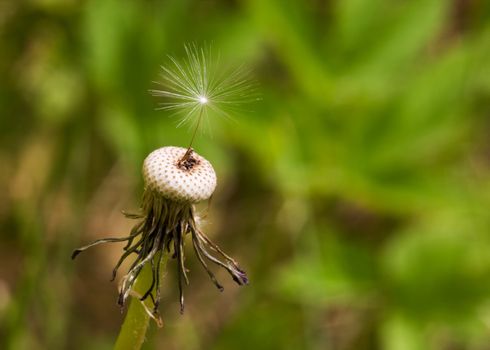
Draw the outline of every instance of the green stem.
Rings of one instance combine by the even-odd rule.
[[[139,350],[145,340],[147,330],[149,325],[150,317],[143,306],[142,302],[137,297],[133,297],[131,301],[124,321],[114,347],[114,350]],[[152,281],[152,275],[151,264],[146,264],[143,268],[133,288],[133,292],[137,295],[143,295]],[[160,271],[163,271],[166,264],[166,258],[164,257],[161,264]],[[164,278],[160,278],[161,281]]]

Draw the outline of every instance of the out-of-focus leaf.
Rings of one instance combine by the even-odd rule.
[[[398,315],[393,313],[389,315],[386,315],[381,328],[381,337],[382,349],[389,350],[423,350],[427,348],[424,331],[422,327],[406,319],[403,315]]]

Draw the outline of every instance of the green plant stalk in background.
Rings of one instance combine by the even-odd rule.
[[[143,305],[143,302],[134,296],[133,296],[124,321],[115,344],[114,350],[136,350],[140,349],[145,339],[150,320],[150,316],[146,311]],[[152,277],[151,264],[146,264],[143,268],[133,288],[133,293],[136,295],[143,295],[152,281]],[[163,272],[166,265],[167,258],[163,257],[162,262],[159,270]],[[162,283],[162,279],[160,279],[160,284]]]

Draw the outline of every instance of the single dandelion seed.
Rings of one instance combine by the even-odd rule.
[[[194,46],[186,46],[187,57],[184,64],[171,57],[173,69],[162,67],[167,88],[163,90],[152,90],[152,94],[171,98],[175,102],[167,102],[160,108],[169,110],[178,109],[183,113],[182,123],[197,119],[190,144],[187,148],[169,146],[160,148],[150,153],[144,161],[143,165],[144,191],[140,214],[124,213],[126,217],[139,220],[128,236],[120,238],[107,238],[98,240],[73,252],[72,258],[89,248],[102,243],[115,242],[126,242],[123,252],[113,271],[112,280],[116,277],[118,269],[125,260],[134,257],[129,269],[120,281],[118,303],[123,308],[144,265],[150,264],[152,273],[152,282],[148,285],[145,293],[139,297],[145,310],[160,324],[161,320],[159,315],[161,263],[165,253],[176,260],[180,308],[184,312],[184,302],[183,285],[189,283],[185,261],[184,247],[186,236],[190,235],[193,249],[197,258],[217,288],[222,292],[223,288],[207,264],[212,263],[225,269],[236,283],[240,285],[248,284],[247,275],[231,257],[226,254],[202,232],[194,205],[211,197],[215,189],[217,181],[216,175],[211,163],[194,151],[192,144],[203,118],[207,117],[208,109],[227,116],[229,109],[223,107],[243,100],[250,84],[238,79],[238,72],[224,77],[212,75],[205,51]],[[151,302],[151,309],[144,303],[148,298]]]
[[[225,69],[220,63],[220,57],[212,54],[210,47],[204,48],[191,44],[185,46],[185,57],[179,60],[169,55],[169,65],[162,66],[161,81],[154,82],[162,88],[150,90],[151,94],[158,97],[163,97],[164,101],[159,103],[159,110],[168,110],[179,116],[178,126],[186,124],[190,125],[194,131],[189,147],[191,148],[197,132],[207,124],[210,116],[217,116],[232,120],[234,115],[240,111],[244,104],[257,99],[255,91],[255,83],[247,77],[247,71],[242,67],[235,69]]]

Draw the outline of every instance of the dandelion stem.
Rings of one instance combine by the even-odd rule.
[[[151,309],[148,305],[144,304],[147,301],[140,301],[139,297],[145,294],[146,290],[151,283],[153,274],[152,271],[151,264],[147,263],[143,268],[135,284],[132,292],[133,296],[124,321],[114,347],[114,350],[139,350],[144,342],[149,324],[150,318],[148,310]],[[163,270],[166,264],[166,258],[162,258],[160,263],[161,265],[159,271]],[[158,259],[154,262],[158,264],[160,259]],[[160,284],[162,279],[160,277]],[[159,287],[155,285],[154,288]]]

